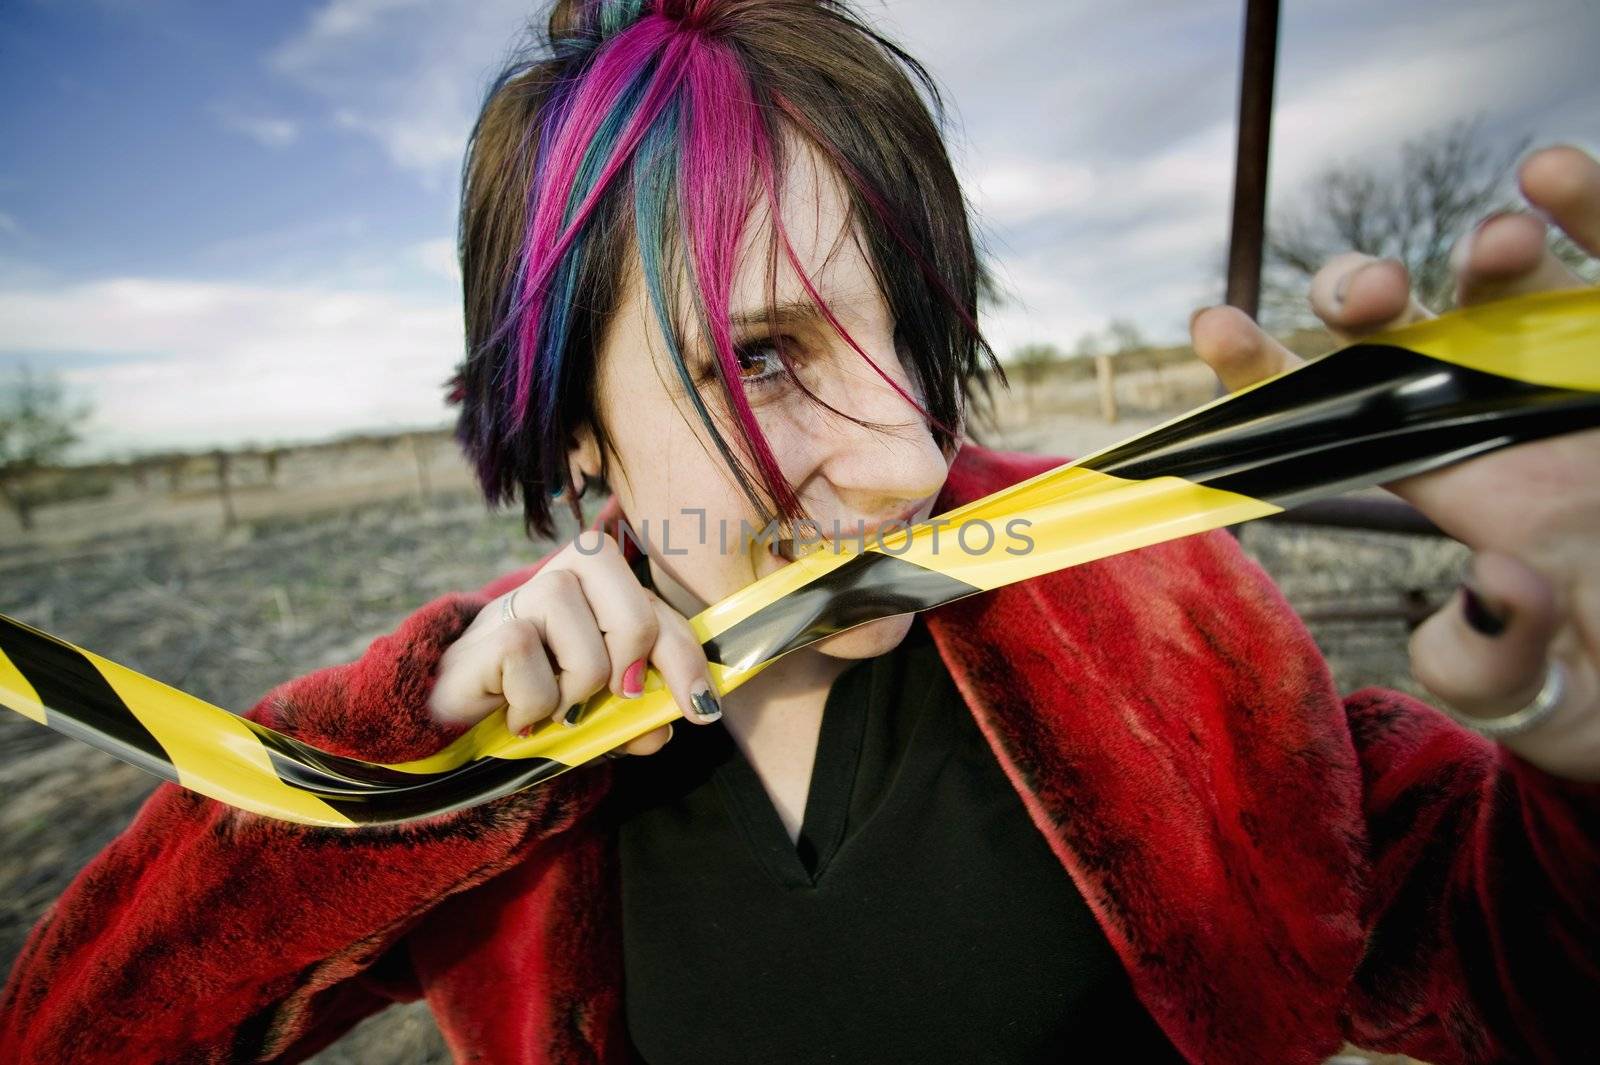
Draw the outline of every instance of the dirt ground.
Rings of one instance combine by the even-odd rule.
[[[514,513],[490,514],[473,492],[464,466],[444,448],[426,458],[428,497],[422,497],[415,452],[378,447],[362,457],[281,471],[276,484],[243,488],[234,495],[240,523],[224,531],[217,500],[203,491],[125,493],[116,500],[66,505],[43,512],[35,533],[0,529],[0,611],[223,706],[244,711],[277,683],[321,666],[351,660],[417,606],[446,591],[472,588],[540,556],[547,546],[527,543]],[[122,829],[155,784],[152,777],[8,712],[0,714],[0,932],[0,968],[8,969],[31,925],[85,863]],[[1367,615],[1388,611],[1407,589],[1439,602],[1453,586],[1465,549],[1449,541],[1255,522],[1240,529],[1242,545],[1270,571],[1311,627],[1343,691],[1377,683],[1416,691],[1406,669],[1404,621]],[[1002,406],[999,430],[979,433],[986,444],[1057,454],[1086,454],[1208,399],[1211,378],[1198,369],[1118,382],[1125,416],[1109,427],[1095,416],[1091,384],[1043,385],[1030,403]],[[428,1012],[418,1003],[372,1017],[314,1060],[324,1064],[414,1065],[450,1060]]]

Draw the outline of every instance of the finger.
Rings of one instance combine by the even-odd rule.
[[[1456,302],[1462,306],[1537,292],[1583,287],[1585,282],[1553,255],[1546,240],[1547,226],[1531,213],[1507,211],[1489,216],[1460,239],[1452,250],[1451,265],[1456,277]]]
[[[1410,648],[1413,674],[1429,691],[1465,714],[1492,718],[1514,712],[1532,700],[1544,680],[1551,638],[1558,622],[1555,595],[1548,581],[1521,561],[1505,553],[1485,551],[1475,554],[1455,597],[1414,631]]]
[[[1190,319],[1191,344],[1196,353],[1213,371],[1228,391],[1234,391],[1299,365],[1304,361],[1267,334],[1244,312],[1231,306],[1222,305],[1200,309]]]
[[[548,575],[541,585],[533,619],[538,626],[553,665],[558,674],[559,699],[551,715],[566,725],[576,724],[576,710],[607,683],[611,668],[607,647],[579,579],[569,571],[559,571]]]
[[[1591,255],[1600,256],[1600,162],[1577,147],[1562,145],[1543,149],[1530,155],[1519,168],[1519,185],[1525,198],[1545,214],[1576,243]]]
[[[1401,263],[1392,259],[1383,259],[1357,252],[1348,252],[1333,257],[1314,275],[1310,289],[1310,303],[1313,311],[1342,342],[1348,343],[1365,336],[1433,317],[1411,294],[1409,274]]]
[[[628,742],[620,750],[627,754],[643,756],[656,753],[671,739],[673,732],[673,723],[669,722]]]
[[[433,719],[447,725],[473,725],[506,704],[504,674],[507,664],[517,655],[537,653],[541,662],[545,661],[542,638],[536,625],[526,620],[517,620],[510,623],[497,622],[474,638],[462,638],[447,648],[440,660],[435,681],[428,698],[428,709]],[[557,691],[552,674],[548,696],[553,700]],[[526,691],[521,697],[524,707],[531,705]],[[499,599],[489,605],[497,613]]]
[[[505,634],[498,641],[501,655],[488,672],[487,690],[498,690],[506,706],[506,728],[514,734],[525,734],[536,724],[551,714],[560,703],[560,693],[555,673],[547,656],[542,636],[533,622],[518,620],[506,624],[502,629]]]
[[[615,759],[630,755],[647,755],[655,753],[671,738],[672,728],[670,722],[605,753],[604,758]]]
[[[658,599],[653,602],[659,621],[659,635],[650,654],[651,661],[658,670],[686,719],[695,724],[707,724],[720,719],[722,711],[710,678],[710,672],[704,649],[696,637],[688,621],[669,606]]]
[[[606,645],[610,664],[609,684],[613,693],[625,699],[639,695],[646,657],[658,634],[658,620],[649,595],[633,572],[614,538],[596,529],[581,532],[558,559],[563,565],[558,568],[577,577]]]

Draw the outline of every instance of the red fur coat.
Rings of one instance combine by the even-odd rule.
[[[1034,821],[1099,918],[1142,1000],[1181,1051],[1199,1063],[1312,1063],[1349,1041],[1439,1062],[1600,1061],[1600,784],[1559,780],[1398,692],[1369,688],[1341,700],[1313,641],[1269,579],[1220,531],[1182,539],[968,598],[926,613],[927,624],[967,703]],[[416,826],[352,831],[312,829],[248,815],[163,783],[124,833],[87,866],[33,931],[3,991],[0,1062],[298,1061],[386,1004],[426,996],[458,1060],[504,1063],[625,1061],[614,848],[588,818],[614,771],[603,761],[526,792]],[[458,734],[430,725],[423,708],[438,657],[489,599],[525,580],[538,565],[427,604],[358,659],[280,684],[250,715],[318,746],[385,762],[422,757]],[[958,455],[936,513],[1053,466],[1058,460],[967,445]]]

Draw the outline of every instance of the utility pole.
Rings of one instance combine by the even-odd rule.
[[[1246,0],[1245,22],[1242,52],[1232,223],[1229,248],[1226,302],[1255,318],[1258,312],[1262,271],[1268,168],[1279,17],[1279,0]]]

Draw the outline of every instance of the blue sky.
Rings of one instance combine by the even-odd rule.
[[[330,0],[254,3],[183,0],[9,0],[0,14],[0,364],[56,369],[95,406],[79,455],[123,454],[133,449],[317,438],[349,430],[446,423],[439,385],[461,352],[459,283],[452,260],[456,185],[462,147],[484,85],[537,7],[525,1]],[[1227,219],[1241,3],[1206,0],[1131,0],[1121,4],[1030,0],[978,6],[968,0],[875,0],[860,5],[929,65],[955,104],[954,151],[1013,302],[985,322],[1002,353],[1032,339],[1070,343],[1114,317],[1131,318],[1152,338],[1178,338],[1191,308],[1215,300]],[[1331,159],[1386,158],[1406,136],[1480,114],[1493,133],[1600,146],[1600,87],[1589,50],[1600,37],[1600,6],[1585,0],[1405,4],[1367,0],[1285,3],[1271,189],[1275,206],[1288,203],[1308,176]]]
[[[323,99],[272,71],[262,44],[288,37],[311,16],[310,4],[23,4],[0,16],[4,95],[0,132],[17,150],[3,170],[0,198],[19,227],[5,250],[30,266],[69,278],[124,275],[233,279],[272,282],[339,259],[353,236],[372,247],[435,236],[450,218],[439,192],[398,176],[379,143],[341,129],[328,117]]]

